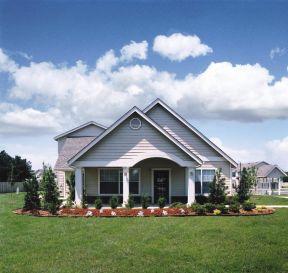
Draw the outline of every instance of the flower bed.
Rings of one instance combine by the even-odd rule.
[[[26,211],[19,209],[13,212],[17,214],[22,214],[46,217],[48,216],[69,217],[162,217],[173,216],[175,217],[192,216],[246,216],[267,215],[275,212],[275,210],[270,208],[257,208],[250,211],[246,211],[242,209],[237,213],[230,211],[226,213],[204,213],[198,214],[190,208],[170,208],[158,209],[160,208],[152,209],[142,209],[138,208],[132,209],[121,208],[113,209],[92,209],[70,208],[64,208],[60,210],[56,215],[52,215],[48,212],[43,210],[31,211]]]

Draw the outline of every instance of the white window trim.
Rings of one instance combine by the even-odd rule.
[[[123,168],[119,167],[110,167],[112,168],[106,167],[102,167],[98,169],[98,195],[101,196],[111,196],[115,195],[119,196],[123,195],[123,191],[121,194],[120,191],[120,178],[121,170],[123,173]],[[100,178],[100,174],[101,170],[106,170],[104,169],[113,170],[119,170],[118,187],[118,192],[117,194],[113,193],[107,194],[101,194],[100,191],[100,185],[101,183]],[[138,194],[130,194],[129,192],[129,195],[134,196],[140,196],[141,194],[141,168],[129,168],[129,173],[130,171],[130,169],[138,169],[139,171],[139,177],[138,190]],[[130,184],[130,180],[129,178],[129,182]],[[136,182],[135,180],[134,182]]]
[[[206,196],[210,195],[207,193],[203,193],[203,178],[202,176],[203,170],[214,170],[216,174],[216,172],[217,168],[213,167],[202,167],[194,169],[196,170],[195,173],[195,183],[196,181],[196,171],[199,170],[201,171],[201,177],[200,175],[201,179],[200,178],[201,182],[200,180],[201,187],[201,193],[195,193],[196,196],[202,195]]]
[[[152,187],[151,192],[152,203],[155,203],[154,196],[154,171],[161,170],[168,170],[169,172],[169,205],[171,202],[171,168],[152,168],[151,177],[151,183]]]

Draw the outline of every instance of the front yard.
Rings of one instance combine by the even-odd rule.
[[[12,214],[12,209],[22,206],[23,195],[19,195],[1,194],[0,199],[0,272],[126,272],[271,272],[288,272],[288,254],[287,250],[288,240],[288,209],[279,209],[274,215],[250,217],[222,217],[150,218],[42,218]]]
[[[264,196],[252,196],[251,199],[252,202],[256,203],[256,205],[287,205],[288,207],[288,196],[285,196],[287,198],[284,198],[284,196],[272,196],[266,195],[262,195]]]

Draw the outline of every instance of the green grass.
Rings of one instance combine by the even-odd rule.
[[[0,272],[28,272],[137,272],[216,272],[288,272],[288,254],[287,250],[288,240],[288,209],[279,209],[274,215],[251,217],[195,217],[173,218],[42,218],[28,216],[14,215],[11,210],[22,205],[23,195],[18,196],[14,195],[12,200],[10,194],[1,194],[0,199]]]
[[[288,205],[288,198],[284,198],[280,196],[270,196],[267,195],[263,196],[252,196],[250,201],[254,202],[258,205]]]

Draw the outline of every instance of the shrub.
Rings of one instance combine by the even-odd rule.
[[[202,205],[208,202],[208,197],[207,197],[203,195],[199,195],[195,197],[196,199],[196,201],[197,203]]]
[[[24,185],[24,189],[26,193],[25,196],[23,209],[26,210],[35,210],[40,209],[40,199],[38,194],[39,186],[38,182],[35,176],[32,177],[32,178],[25,181]]]
[[[127,204],[125,204],[126,208],[132,209],[135,205],[134,198],[131,196],[129,196]]]
[[[70,207],[71,207],[75,199],[75,173],[73,172],[70,177],[70,178],[66,180],[66,184],[68,185],[69,191],[69,195],[67,201],[67,206]]]
[[[158,204],[159,208],[164,208],[166,203],[166,199],[164,197],[160,197],[158,200]]]
[[[87,196],[86,191],[84,185],[83,186],[82,196],[81,207],[83,208],[87,208],[88,207]]]
[[[224,205],[226,204],[218,204],[217,206],[216,204],[216,209],[220,210],[221,212],[221,213],[225,214],[228,213],[228,208]]]
[[[213,181],[213,182],[209,184],[209,199],[211,203],[216,204],[220,204],[225,202],[226,196],[226,188],[225,179],[226,178],[222,177],[221,169],[217,169],[214,176]]]
[[[118,197],[116,196],[112,196],[110,199],[109,203],[112,209],[116,209],[118,205]]]
[[[168,207],[173,208],[182,208],[186,207],[185,204],[184,204],[180,202],[175,202],[173,203]]]
[[[235,204],[231,204],[229,207],[229,209],[230,211],[235,213],[239,213],[240,209],[240,204],[238,203],[233,203]]]
[[[205,205],[204,203],[204,207],[206,211],[206,212],[210,213],[214,213],[212,212],[214,211],[216,207],[215,204],[210,203],[206,203]]]
[[[51,167],[46,167],[48,166],[43,165],[43,176],[42,181],[44,194],[44,199],[43,201],[44,205],[44,209],[48,210],[50,213],[55,214],[59,208],[61,203],[59,199],[59,194],[55,179],[55,175]]]
[[[95,204],[95,208],[97,209],[101,209],[102,207],[102,200],[98,197],[97,199],[96,197]]]
[[[249,169],[244,168],[243,169],[241,172],[241,174],[239,184],[236,188],[236,191],[238,200],[241,204],[248,200],[250,198],[251,190],[252,187],[255,186],[256,181],[257,173],[255,168],[247,168]]]
[[[145,194],[141,196],[141,204],[143,209],[147,209],[149,205],[150,201],[150,197],[146,194]]]
[[[206,211],[204,205],[198,205],[197,207],[196,205],[195,212],[199,215],[204,215]]]
[[[220,215],[221,214],[221,210],[215,209],[213,212],[214,215]]]
[[[256,207],[255,203],[249,202],[250,201],[246,201],[242,204],[242,208],[246,211],[251,211],[256,208]]]

